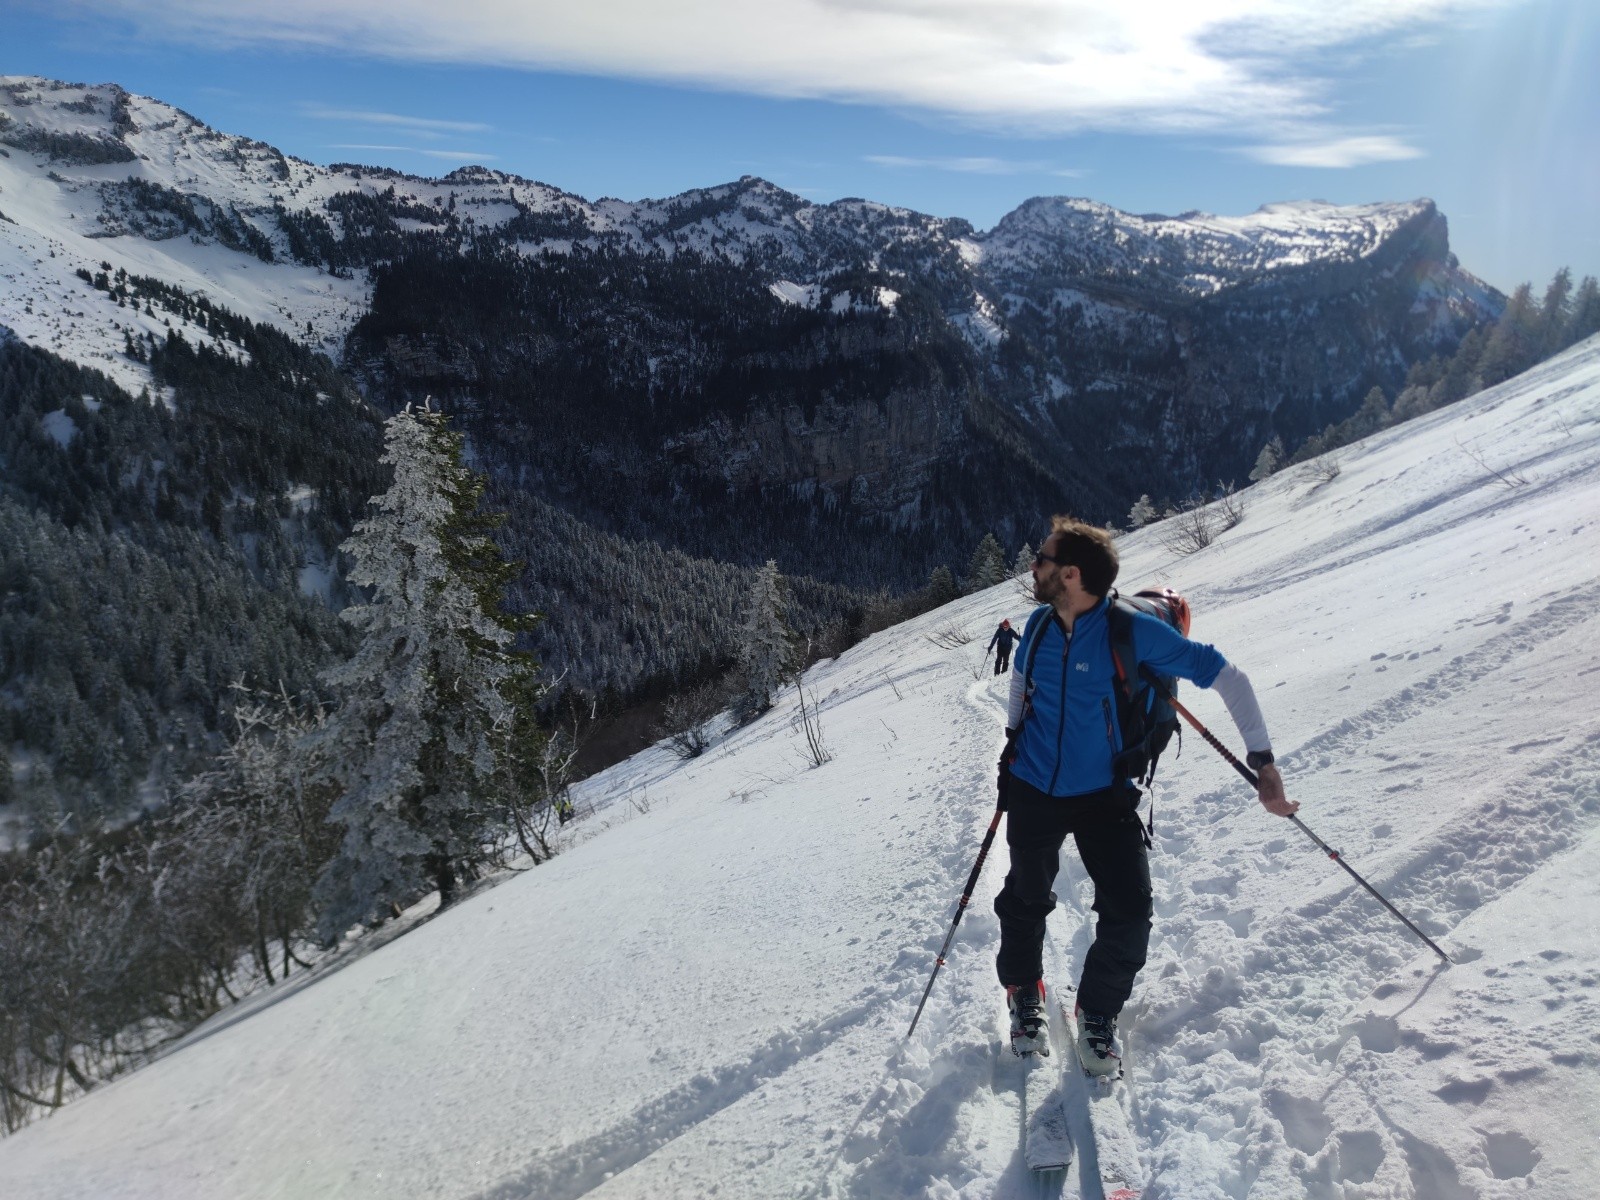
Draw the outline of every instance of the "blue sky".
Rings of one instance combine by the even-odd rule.
[[[557,5],[541,0],[190,0],[0,0],[0,72],[119,84],[175,104],[218,128],[261,139],[313,162],[357,161],[435,175],[474,160],[590,196],[657,197],[754,173],[818,202],[856,195],[990,226],[1027,196],[1084,195],[1135,212],[1245,212],[1272,200],[1316,198],[1346,203],[1432,196],[1450,219],[1453,246],[1465,266],[1503,289],[1529,278],[1540,288],[1559,265],[1600,276],[1600,2],[1577,0],[1131,0],[1114,6],[1056,0],[594,0]]]

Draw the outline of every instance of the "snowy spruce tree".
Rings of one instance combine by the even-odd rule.
[[[1030,576],[1035,552],[1030,544],[1024,543],[1017,555],[1012,568],[1012,574],[1017,577]]]
[[[349,607],[340,616],[363,634],[354,657],[324,674],[338,704],[315,742],[338,793],[328,819],[344,829],[339,850],[318,879],[319,934],[330,941],[350,926],[412,902],[432,885],[448,905],[461,876],[483,861],[500,813],[495,795],[506,775],[507,738],[530,694],[531,659],[512,650],[515,635],[532,621],[500,611],[501,596],[521,565],[508,563],[487,533],[501,518],[477,512],[485,481],[462,464],[462,440],[440,413],[409,407],[386,422],[384,463],[393,466],[394,482],[341,548],[355,559],[349,581],[372,592],[370,603]]]
[[[1139,529],[1157,517],[1157,511],[1148,494],[1142,494],[1139,499],[1133,506],[1128,515],[1130,529]]]
[[[756,571],[746,605],[738,649],[743,690],[735,700],[735,713],[742,720],[749,720],[771,708],[774,697],[789,675],[795,660],[795,636],[787,622],[787,590],[773,559]]]
[[[1263,446],[1249,477],[1252,482],[1259,482],[1276,473],[1282,466],[1286,458],[1286,452],[1280,437],[1275,435]]]
[[[987,533],[975,549],[969,563],[964,587],[968,593],[995,586],[1009,578],[1003,549],[992,533]]]
[[[953,575],[949,567],[941,564],[933,569],[926,587],[927,603],[929,608],[936,608],[957,598],[958,592]]]

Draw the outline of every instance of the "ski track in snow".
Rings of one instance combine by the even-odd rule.
[[[914,1038],[903,1038],[989,818],[1007,678],[988,677],[980,648],[1000,616],[1022,617],[1031,603],[1010,583],[883,633],[808,674],[834,760],[812,771],[798,757],[793,698],[687,764],[653,749],[579,786],[583,811],[567,852],[322,975],[221,1015],[178,1049],[0,1144],[0,1195],[30,1197],[460,1196],[485,1200],[791,1196],[853,1200],[1099,1197],[1079,1080],[1065,1074],[1061,1091],[1081,1149],[1065,1178],[1036,1178],[1022,1163],[1021,1072],[1004,1043],[992,902],[1008,869],[1003,826]],[[1197,632],[1251,672],[1302,818],[1457,960],[1446,967],[1294,828],[1264,815],[1233,772],[1194,735],[1164,757],[1155,790],[1155,926],[1149,961],[1123,1018],[1129,1097],[1156,1200],[1591,1200],[1600,1149],[1600,719],[1583,704],[1600,659],[1600,339],[1509,384],[1340,452],[1343,473],[1326,484],[1296,467],[1247,492],[1245,522],[1190,559],[1171,559],[1152,530],[1123,538],[1124,581],[1176,585],[1195,602]],[[1068,848],[1046,951],[1052,989],[1066,998],[1093,931],[1086,880]],[[1189,688],[1184,699],[1228,743],[1237,740],[1216,698]],[[925,636],[957,624],[975,640],[941,649]]]

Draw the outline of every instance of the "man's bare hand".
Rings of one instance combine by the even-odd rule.
[[[1289,801],[1286,797],[1283,779],[1276,765],[1266,764],[1257,770],[1258,782],[1258,797],[1263,806],[1274,815],[1287,817],[1297,812],[1300,806],[1298,802]]]

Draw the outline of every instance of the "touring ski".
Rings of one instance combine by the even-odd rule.
[[[1125,1044],[1117,1044],[1122,1068],[1116,1075],[1096,1078],[1084,1071],[1074,1049],[1069,1067],[1081,1075],[1094,1145],[1093,1161],[1097,1166],[1105,1200],[1141,1200],[1148,1182],[1139,1149],[1139,1140],[1134,1126],[1125,1074],[1128,1068]],[[1075,1013],[1068,1004],[1062,1003],[1058,1006],[1065,1027],[1075,1043],[1076,1037]],[[1089,1155],[1085,1154],[1085,1161],[1080,1171],[1088,1166]]]
[[[1073,1146],[1068,1130],[1061,1093],[1062,1071],[1051,1068],[1049,1060],[1030,1054],[1024,1060],[1024,1111],[1025,1115],[1024,1160],[1033,1172],[1064,1171],[1072,1160]]]
[[[1019,1060],[1022,1072],[1023,1138],[1024,1161],[1032,1171],[1040,1173],[1064,1171],[1072,1161],[1073,1146],[1068,1129],[1062,1093],[1063,1072],[1054,1065],[1052,1053],[1060,1057],[1062,1039],[1055,1036],[1056,1022],[1047,1020],[1037,1038],[1012,1037],[1012,1050]]]

